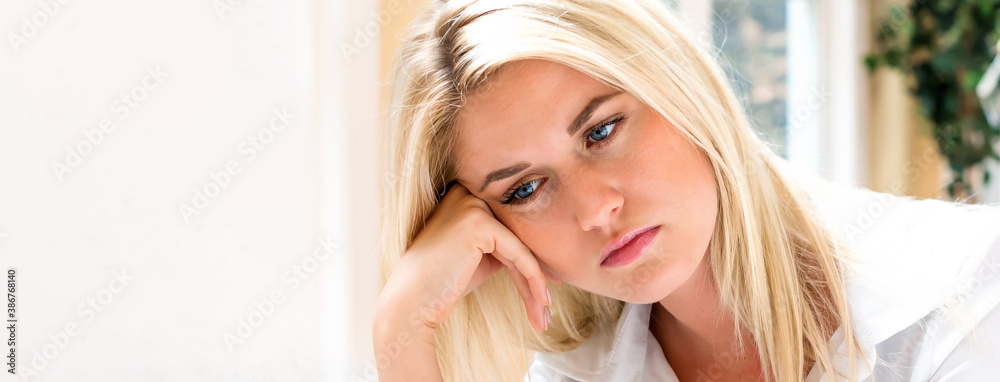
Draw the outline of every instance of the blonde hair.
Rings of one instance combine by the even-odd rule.
[[[456,145],[455,117],[465,98],[505,64],[526,59],[542,59],[564,64],[640,99],[665,118],[709,157],[718,187],[719,213],[710,247],[710,266],[724,306],[731,309],[737,324],[733,331],[751,334],[769,381],[772,372],[780,382],[804,380],[808,361],[814,361],[825,373],[834,371],[828,340],[840,324],[853,371],[857,341],[844,295],[842,276],[848,255],[843,245],[819,216],[807,194],[779,168],[781,159],[757,137],[717,62],[704,52],[664,5],[654,0],[620,1],[560,0],[487,1],[460,0],[434,3],[415,24],[398,57],[388,124],[382,136],[380,201],[381,205],[380,262],[382,287],[437,203],[436,192],[457,175],[452,151]],[[520,297],[504,269],[457,303],[448,319],[438,327],[434,342],[445,381],[522,380],[528,366],[526,349],[548,352],[570,351],[585,341],[598,325],[617,320],[625,303],[564,284],[549,284],[553,297],[552,322],[545,333],[537,333],[528,324]]]

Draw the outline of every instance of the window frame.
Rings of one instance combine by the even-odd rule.
[[[866,115],[867,93],[860,91],[868,86],[863,75],[861,57],[868,48],[867,35],[868,26],[858,22],[866,11],[859,0],[786,0],[788,40],[788,77],[786,142],[789,164],[794,170],[836,182],[867,187],[867,175],[864,165],[868,157],[868,139],[863,130],[862,117]],[[673,3],[669,3],[697,34],[712,33],[712,0],[693,0]]]

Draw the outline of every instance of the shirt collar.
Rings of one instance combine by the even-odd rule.
[[[599,382],[656,380],[670,382],[678,380],[648,327],[653,304],[639,304],[625,303],[622,314],[614,327],[606,324],[598,327],[586,341],[574,350],[561,353],[538,352],[535,357],[558,372],[574,380]],[[871,375],[865,365],[875,365],[876,353],[867,328],[855,322],[856,336],[863,353],[856,355],[855,372],[858,381]],[[831,338],[829,345],[836,351],[832,357],[833,366],[844,375],[849,375],[849,359],[842,329],[838,328]],[[806,382],[829,382],[827,374],[820,374],[815,365],[806,378]]]
[[[647,352],[650,338],[649,323],[652,304],[639,304],[625,303],[618,321],[613,327],[609,324],[599,325],[585,342],[573,350],[561,353],[536,352],[536,358],[569,377],[581,381],[641,381],[643,361]],[[663,357],[658,344],[654,344],[658,353]]]

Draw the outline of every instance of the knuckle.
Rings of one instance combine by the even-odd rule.
[[[479,209],[471,208],[463,215],[460,221],[461,226],[472,231],[472,233],[477,234],[482,233],[486,228],[487,220],[485,215]]]
[[[473,196],[469,196],[463,203],[468,207],[477,210],[485,215],[493,217],[492,211],[487,203],[483,200]]]
[[[467,222],[470,226],[478,231],[483,231],[492,229],[496,221],[493,215],[488,209],[484,210],[483,208],[475,207],[471,207],[467,214],[468,221]]]
[[[490,231],[488,222],[481,214],[471,213],[465,215],[461,221],[461,229],[465,236],[472,240],[475,246],[480,249],[485,253],[492,252],[494,245],[493,236]]]

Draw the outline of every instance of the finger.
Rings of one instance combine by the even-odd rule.
[[[493,259],[488,261],[498,263],[501,267],[506,269],[509,277],[523,300],[534,302],[536,301],[532,294],[527,281],[517,270],[516,266],[511,259],[501,256],[494,246],[492,251],[488,248],[480,248],[479,250],[484,252],[483,257],[485,259]]]
[[[525,307],[529,322],[537,331],[545,331],[544,313],[542,305],[532,296],[531,291],[526,278],[518,271],[512,260],[499,255],[499,251],[495,250],[492,252],[484,254],[484,258],[492,258],[506,269],[508,275],[522,299]]]
[[[497,235],[501,235],[503,237],[493,237],[486,246],[478,249],[491,256],[502,263],[510,273],[510,277],[521,294],[522,299],[535,301],[545,305],[545,300],[539,300],[536,294],[532,293],[532,289],[530,284],[520,271],[515,262],[516,256],[512,255],[513,251],[499,249],[502,245],[499,243],[505,242],[504,233],[509,232],[506,227],[498,223]],[[527,256],[534,260],[534,256],[529,251]],[[528,249],[522,244],[520,245],[527,251]],[[520,243],[519,239],[516,243]]]
[[[465,290],[463,297],[470,293],[486,280],[499,270],[504,268],[504,264],[497,259],[490,255],[486,255],[484,254]]]
[[[507,269],[508,274],[518,290],[522,297],[526,311],[529,320],[538,331],[545,331],[544,314],[544,308],[541,302],[534,299],[531,295],[527,280],[515,269]]]
[[[546,280],[540,268],[537,260],[531,252],[529,248],[522,243],[520,239],[498,221],[494,221],[497,226],[495,242],[496,250],[500,256],[512,261],[518,272],[526,278],[527,282],[530,287],[533,298],[542,305],[548,305],[548,294]]]
[[[484,255],[479,261],[479,265],[475,268],[477,269],[472,273],[472,277],[469,281],[469,285],[465,287],[465,292],[462,296],[467,295],[477,288],[481,284],[500,270],[504,268],[504,264],[491,255]]]

